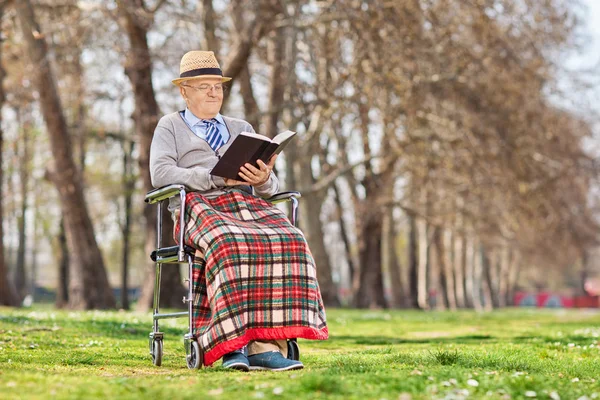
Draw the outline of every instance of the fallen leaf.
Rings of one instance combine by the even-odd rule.
[[[224,390],[222,389],[224,388],[218,388],[208,391],[209,396],[210,395],[217,396],[222,394]]]
[[[273,394],[277,395],[281,395],[284,391],[284,388],[278,386],[273,389]]]

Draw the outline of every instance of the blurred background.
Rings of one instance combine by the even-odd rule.
[[[249,121],[258,132],[271,137],[288,128],[299,133],[276,164],[284,189],[301,191],[300,223],[316,259],[322,295],[327,305],[365,308],[486,309],[516,305],[567,307],[597,307],[600,290],[599,207],[600,2],[593,0],[51,0],[1,1],[1,190],[0,303],[14,306],[48,301],[69,309],[126,308],[146,309],[151,305],[154,271],[148,256],[156,237],[155,210],[146,206],[142,198],[149,189],[148,154],[153,131],[160,116],[185,107],[177,89],[170,81],[179,76],[179,60],[188,50],[214,50],[226,76],[233,77],[222,113]],[[177,266],[163,272],[162,303],[169,307],[180,307],[184,287]]]

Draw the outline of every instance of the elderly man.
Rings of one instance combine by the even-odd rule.
[[[317,281],[314,261],[302,233],[292,226],[281,211],[264,200],[279,191],[279,181],[272,171],[276,157],[258,162],[258,168],[248,163],[241,167],[239,174],[243,182],[211,175],[210,171],[238,134],[244,131],[254,132],[252,126],[245,121],[221,115],[224,85],[230,78],[224,77],[213,52],[192,50],[184,55],[180,64],[180,77],[173,80],[186,104],[186,109],[166,115],[158,122],[151,146],[150,167],[153,186],[160,187],[174,183],[186,185],[191,191],[186,198],[186,223],[184,227],[176,226],[175,238],[179,229],[185,229],[185,243],[197,249],[194,270],[194,334],[204,354],[204,363],[210,365],[223,356],[223,367],[241,370],[288,370],[304,368],[302,362],[286,359],[288,337],[325,340],[328,336],[324,309]],[[179,208],[178,199],[173,199],[168,207],[173,213]]]

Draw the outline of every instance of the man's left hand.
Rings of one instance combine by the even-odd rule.
[[[261,160],[257,161],[259,168],[257,168],[249,163],[247,163],[243,166],[240,169],[239,175],[245,180],[247,184],[254,186],[261,186],[267,182],[274,166],[277,155],[274,155],[269,161],[267,165]]]

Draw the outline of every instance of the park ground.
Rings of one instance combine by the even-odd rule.
[[[274,373],[226,371],[216,363],[212,368],[187,370],[182,342],[186,320],[163,320],[165,336],[163,363],[161,367],[152,366],[147,339],[151,326],[151,315],[128,312],[72,312],[36,307],[29,309],[0,308],[0,399],[237,399],[378,399],[397,400],[420,399],[600,399],[600,313],[593,310],[569,310],[511,309],[481,314],[470,311],[450,312],[386,311],[328,309],[330,340],[321,342],[299,340],[304,370]]]

